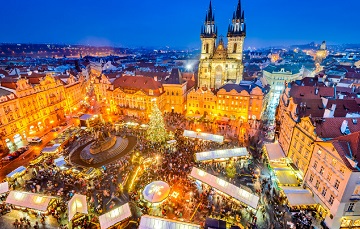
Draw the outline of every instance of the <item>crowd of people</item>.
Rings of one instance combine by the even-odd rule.
[[[203,225],[207,217],[224,220],[234,225],[244,225],[248,228],[257,228],[260,224],[273,228],[284,226],[284,198],[275,189],[270,179],[256,177],[254,163],[261,163],[261,152],[252,152],[250,158],[236,160],[230,159],[236,169],[236,179],[231,179],[227,176],[226,167],[229,162],[196,162],[193,153],[240,147],[244,145],[236,140],[219,143],[183,137],[183,130],[196,127],[195,121],[188,120],[182,115],[174,113],[164,113],[164,120],[169,128],[173,127],[175,144],[170,147],[168,143],[156,144],[149,142],[146,138],[146,129],[139,126],[129,127],[125,125],[119,128],[107,124],[95,128],[94,131],[84,132],[76,140],[71,143],[63,153],[65,157],[94,138],[94,133],[99,130],[122,136],[136,135],[137,143],[131,155],[124,156],[120,159],[100,168],[101,172],[93,177],[89,177],[66,170],[62,170],[53,163],[53,157],[46,163],[39,163],[29,167],[25,175],[11,182],[11,189],[44,194],[58,197],[62,200],[50,207],[49,214],[56,219],[62,228],[66,228],[67,214],[67,202],[76,194],[86,195],[91,217],[83,217],[76,219],[73,223],[73,228],[90,228],[98,222],[98,216],[129,201],[134,204],[135,208],[146,214],[201,224]],[[257,210],[252,209],[236,200],[217,191],[208,185],[197,182],[188,176],[193,167],[197,167],[236,185],[244,187],[249,184],[247,190],[263,198]],[[143,199],[142,192],[147,184],[159,180],[167,182],[171,188],[171,193],[176,191],[177,195],[171,195],[158,206],[151,205]],[[142,165],[142,161],[149,158],[153,159],[147,166],[141,166],[142,170],[135,179],[133,187],[126,186],[136,167]],[[29,219],[17,219],[14,223],[14,227],[25,228],[29,223]],[[294,216],[296,222],[312,224],[306,216],[301,214]],[[48,216],[41,214],[35,224],[30,222],[33,227],[44,222]],[[0,213],[11,211],[7,204],[0,204]],[[205,124],[201,125],[206,128],[212,128]],[[271,213],[274,218],[269,218]]]

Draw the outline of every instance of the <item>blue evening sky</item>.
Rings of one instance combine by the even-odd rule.
[[[104,45],[129,46],[165,46],[187,48],[191,48],[200,46],[199,34],[210,0],[109,0],[105,1],[95,0],[5,0],[0,3],[1,7],[0,22],[1,27],[0,42],[32,42]],[[242,0],[247,27],[246,47],[251,46],[259,47],[286,44],[296,44],[314,41],[318,43],[325,39],[329,44],[360,43],[360,28],[358,12],[360,8],[360,0],[354,0]],[[215,10],[215,19],[218,26],[218,33],[226,36],[228,23],[237,4],[237,0],[213,0],[213,6]]]

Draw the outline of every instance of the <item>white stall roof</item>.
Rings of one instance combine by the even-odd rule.
[[[88,212],[87,207],[86,196],[78,194],[74,194],[74,195],[70,200],[68,203],[68,215],[69,221],[73,218],[76,213],[78,213],[87,214]]]
[[[184,130],[183,136],[186,137],[194,138],[198,138],[203,140],[207,140],[222,143],[224,141],[224,137],[220,135],[216,135],[207,133],[197,132],[188,130]]]
[[[54,145],[46,147],[42,149],[42,152],[47,153],[56,153],[56,152],[59,146],[60,148],[61,144],[54,144]]]
[[[17,206],[29,208],[42,211],[46,211],[48,207],[50,200],[54,197],[31,193],[26,192],[14,191],[10,191],[10,192],[5,202],[8,204],[11,204]]]
[[[317,204],[309,190],[301,188],[302,187],[282,187],[282,188],[284,192],[287,197],[288,201],[291,206],[304,205],[312,205]]]
[[[228,149],[211,151],[196,153],[196,160],[199,161],[203,161],[216,159],[225,158],[237,157],[248,156],[249,154],[246,148],[245,147],[241,147],[241,148]]]
[[[279,144],[280,143],[273,143],[269,144],[265,144],[266,152],[267,150],[268,157],[270,161],[273,160],[278,160],[282,158],[285,158],[285,156],[284,152]]]
[[[114,225],[119,222],[123,221],[123,220],[128,218],[132,215],[130,209],[129,204],[127,203],[125,204],[112,210],[111,211],[99,216],[99,218],[101,229],[105,229],[110,227]]]
[[[190,176],[197,180],[201,181],[224,193],[245,204],[255,209],[256,209],[259,201],[259,197],[255,195],[251,194],[251,193],[223,180],[204,171],[197,168],[193,167]]]
[[[9,191],[9,187],[8,182],[2,182],[4,183],[0,183],[0,194],[1,194],[5,193]]]
[[[82,117],[81,115],[79,119],[85,121],[91,118],[92,118],[93,115],[89,114],[83,114]]]
[[[59,167],[60,167],[66,164],[66,162],[63,156],[60,157],[54,160],[54,164]]]
[[[11,177],[16,174],[19,173],[20,173],[26,170],[26,167],[22,166],[21,166],[17,168],[7,175],[6,177]]]
[[[186,223],[184,222],[167,219],[144,215],[143,217],[142,215],[140,222],[139,229],[187,229],[201,229],[200,225]]]

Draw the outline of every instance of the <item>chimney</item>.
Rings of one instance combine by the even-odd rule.
[[[350,132],[348,126],[348,121],[347,120],[343,120],[340,130],[342,134],[350,134]]]
[[[323,97],[321,98],[322,100],[323,108],[326,108],[328,101],[328,99]]]
[[[319,89],[317,86],[315,89],[315,95],[318,95]]]
[[[157,78],[157,76],[154,76],[154,80],[157,81],[158,81]]]

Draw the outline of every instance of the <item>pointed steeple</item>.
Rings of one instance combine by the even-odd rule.
[[[213,12],[212,4],[211,0],[210,0],[209,7],[208,11],[206,13],[204,25],[204,29],[202,30],[201,37],[216,37],[217,35],[217,30],[215,26],[215,16]]]
[[[246,35],[245,30],[245,25],[244,12],[241,7],[241,0],[238,0],[238,2],[236,10],[234,11],[231,23],[230,28],[228,32],[228,37],[235,36],[244,36]]]

